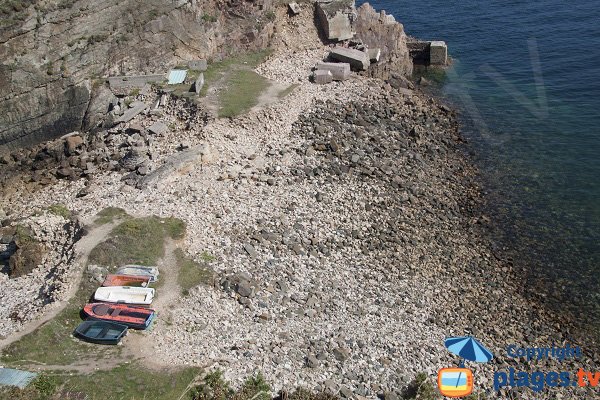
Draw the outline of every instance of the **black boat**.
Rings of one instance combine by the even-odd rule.
[[[86,341],[99,344],[107,344],[114,345],[119,343],[123,336],[127,333],[128,327],[124,325],[105,321],[90,320],[86,320],[79,325],[75,330],[75,335]]]

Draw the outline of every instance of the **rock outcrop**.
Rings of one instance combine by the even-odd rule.
[[[356,37],[360,39],[368,48],[378,48],[381,50],[379,62],[370,66],[368,73],[370,76],[386,80],[394,76],[407,76],[412,73],[413,63],[407,45],[407,37],[404,31],[403,25],[395,20],[393,16],[386,15],[385,11],[377,12],[370,4],[366,3],[357,9],[357,18],[354,22],[354,28],[356,32]]]
[[[20,10],[3,11],[0,27],[0,151],[33,144],[98,124],[98,115],[107,110],[110,100],[105,94],[95,94],[107,75],[137,73],[164,73],[168,67],[190,59],[218,59],[227,52],[266,47],[274,26],[267,13],[271,6],[270,2],[259,1],[183,0],[165,2],[158,0],[68,0],[59,2],[40,0],[23,1]]]

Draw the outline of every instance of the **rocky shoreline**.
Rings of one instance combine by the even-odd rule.
[[[512,368],[550,370],[558,368],[551,361],[531,366],[505,356],[507,344],[542,346],[574,342],[568,327],[559,324],[560,319],[525,298],[518,286],[518,272],[497,257],[485,235],[486,217],[480,214],[477,172],[464,153],[455,112],[437,100],[417,91],[394,87],[374,78],[359,76],[323,87],[309,83],[307,70],[328,53],[313,30],[301,42],[293,36],[299,26],[282,32],[286,40],[256,71],[270,80],[299,84],[294,91],[277,102],[235,119],[198,119],[186,130],[185,118],[176,118],[181,107],[166,107],[162,115],[140,115],[117,131],[93,137],[104,145],[87,147],[92,137],[83,138],[77,156],[107,148],[105,154],[88,157],[94,168],[52,163],[54,170],[77,167],[74,173],[48,183],[27,193],[22,185],[4,193],[0,206],[14,216],[25,216],[59,202],[88,222],[103,207],[119,207],[136,216],[178,217],[187,223],[186,252],[196,258],[208,253],[217,260],[212,265],[219,277],[216,287],[198,286],[179,301],[171,324],[159,324],[151,333],[155,353],[167,365],[198,365],[224,369],[226,377],[239,384],[247,376],[261,370],[276,390],[301,386],[348,396],[394,398],[420,371],[434,377],[440,368],[455,366],[458,360],[443,348],[444,337],[472,333],[496,354],[493,364],[473,367],[479,390],[490,390],[492,371]],[[563,370],[592,369],[597,356],[559,365]],[[166,136],[140,133],[159,120],[171,128]],[[134,151],[145,160],[128,165],[121,161]],[[569,398],[571,389],[547,392],[549,398]],[[144,185],[136,184],[153,171],[162,171]],[[521,392],[519,399],[542,398],[530,392]],[[53,145],[69,150],[68,137]],[[0,314],[2,321],[9,317],[9,309]]]

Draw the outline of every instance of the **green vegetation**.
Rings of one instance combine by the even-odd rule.
[[[185,233],[185,224],[180,219],[170,218],[146,217],[137,219],[129,219],[114,228],[107,240],[101,243],[92,250],[89,257],[89,263],[104,266],[113,266],[129,264],[155,265],[165,254],[164,240],[169,237],[173,239],[181,239]]]
[[[11,388],[0,389],[0,398],[5,398],[13,400],[44,400],[70,398],[69,394],[87,394],[89,400],[133,400],[137,399],[170,400],[182,398],[188,400],[189,396],[181,397],[187,389],[190,384],[201,371],[197,368],[186,368],[178,370],[160,371],[149,370],[132,363],[120,365],[110,370],[104,371],[97,371],[90,374],[63,374],[55,373],[42,375],[25,389]]]
[[[215,258],[209,255],[209,257],[205,258],[201,256],[203,263],[201,264],[186,256],[182,250],[178,248],[175,251],[175,256],[179,265],[178,282],[182,289],[182,293],[184,296],[188,294],[190,289],[200,284],[212,285],[214,276],[214,272],[207,264]]]
[[[213,23],[217,21],[217,17],[209,14],[205,14],[202,16],[202,20],[206,22],[209,22]]]
[[[269,400],[272,398],[270,392],[270,387],[260,372],[256,377],[250,377],[238,391],[234,391],[222,377],[222,372],[217,370],[206,375],[201,384],[193,389],[191,395],[192,400]]]
[[[55,215],[60,216],[66,219],[70,219],[72,215],[72,213],[67,207],[62,204],[56,204],[52,205],[47,208],[49,212]]]
[[[98,225],[101,225],[113,222],[116,219],[122,219],[130,217],[126,212],[126,211],[121,208],[115,207],[107,207],[99,212],[96,216],[94,223]]]
[[[258,98],[263,91],[269,86],[268,80],[251,70],[240,69],[231,73],[225,90],[221,91],[219,98],[221,107],[219,113],[219,117],[234,117],[246,112],[258,104]]]
[[[129,96],[135,97],[139,95],[140,91],[140,89],[139,88],[135,88],[130,91]]]
[[[278,93],[278,98],[281,99],[285,98],[285,97],[293,92],[299,85],[297,84],[292,84],[282,91]]]
[[[15,228],[15,242],[16,242],[21,246],[22,246],[27,243],[37,243],[37,240],[33,237],[33,233],[32,232],[29,228],[22,225],[16,225]]]
[[[274,11],[270,11],[266,13],[265,16],[269,21],[274,21],[276,19],[276,15]]]
[[[251,70],[256,67],[264,61],[271,53],[270,49],[239,55],[209,64],[207,71],[204,71],[205,83],[200,96],[205,96],[209,87],[218,84],[224,88],[219,91],[218,99],[220,107],[219,112],[219,117],[234,117],[247,111],[258,103],[258,98],[264,89],[269,86],[268,80]]]

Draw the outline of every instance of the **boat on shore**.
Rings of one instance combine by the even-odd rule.
[[[112,303],[118,303],[144,305],[150,305],[152,302],[156,291],[152,288],[147,288],[124,286],[113,286],[111,287],[101,287],[96,290],[94,297],[96,301]]]
[[[127,333],[128,327],[124,325],[106,321],[86,320],[79,325],[75,330],[75,335],[86,341],[99,344],[116,345],[125,335]]]
[[[137,265],[126,265],[119,268],[115,273],[119,275],[140,276],[146,276],[150,277],[150,283],[154,283],[154,282],[158,281],[159,271],[157,267],[152,267]]]
[[[102,285],[104,287],[120,286],[141,287],[146,287],[150,284],[151,277],[147,275],[130,275],[114,274],[110,274],[106,276],[106,277]]]
[[[123,304],[105,303],[92,303],[84,305],[84,313],[91,319],[111,322],[125,325],[131,329],[137,329],[144,330],[150,325],[155,316],[155,311],[151,309]]]

